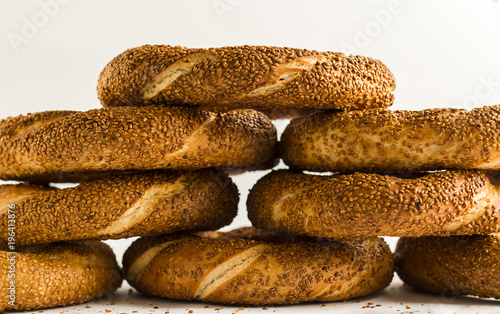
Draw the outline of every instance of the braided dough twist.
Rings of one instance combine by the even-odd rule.
[[[397,273],[404,282],[415,289],[424,292],[445,295],[471,295],[488,298],[495,298],[500,299],[500,234],[483,236],[468,236],[444,238],[440,237],[405,238],[399,240],[395,254],[395,260]]]
[[[56,179],[61,181],[78,180],[78,174],[92,172],[167,168],[172,169],[193,169],[213,167],[240,167],[263,168],[273,166],[276,153],[276,130],[271,121],[262,114],[252,110],[237,110],[226,113],[208,113],[195,108],[150,106],[138,108],[134,107],[106,108],[84,112],[64,111],[43,112],[10,118],[0,121],[0,180],[20,180],[25,179],[41,181]]]
[[[341,53],[310,51],[301,49],[257,46],[226,47],[205,49],[193,49],[160,45],[147,45],[126,50],[116,57],[105,67],[99,78],[97,90],[101,103],[105,106],[140,105],[145,104],[179,104],[198,105],[208,108],[223,106],[239,106],[239,108],[288,107],[297,108],[350,109],[358,109],[388,107],[392,104],[395,80],[391,72],[380,61],[360,56],[346,56]]]
[[[354,171],[373,172],[392,171],[396,172],[447,169],[483,169],[500,170],[500,105],[477,108],[470,111],[458,109],[431,109],[420,111],[405,111],[373,110],[350,112],[319,113],[303,118],[295,119],[288,125],[281,138],[281,151],[284,162],[292,168],[302,170],[350,172]]]
[[[120,270],[114,254],[109,246],[99,241],[92,240],[76,242],[24,247],[15,254],[0,249],[0,287],[2,292],[0,296],[0,310],[31,310],[76,304],[112,294],[121,284]],[[15,277],[9,277],[11,269],[15,267]],[[15,290],[11,290],[11,280],[15,281]],[[10,298],[11,293],[15,294],[15,299]]]
[[[154,172],[131,175],[116,176],[80,184],[76,187],[59,190],[53,188],[28,185],[0,185],[0,221],[7,221],[8,207],[14,205],[16,210],[16,244],[21,245],[85,239],[112,239],[163,233],[171,233],[181,230],[213,230],[229,224],[237,213],[238,193],[235,185],[224,172],[213,170],[200,170],[193,172]],[[0,224],[0,245],[7,243],[8,237],[7,224]]]
[[[325,302],[343,300],[370,294],[383,289],[391,282],[393,274],[393,265],[392,254],[386,243],[379,238],[338,242],[322,239],[300,238],[259,233],[252,228],[227,234],[221,233],[212,233],[199,236],[184,235],[142,238],[133,243],[125,253],[123,263],[125,276],[130,284],[142,293],[170,298],[236,304],[288,304],[312,301]]]
[[[457,171],[429,173],[420,177],[406,178],[387,175],[356,173],[347,175],[327,176],[320,176],[280,171],[274,171],[259,180],[250,192],[247,202],[249,218],[255,227],[319,237],[347,238],[359,236],[425,236],[434,235],[447,236],[454,235],[487,234],[500,231],[500,200],[498,179],[479,171]]]

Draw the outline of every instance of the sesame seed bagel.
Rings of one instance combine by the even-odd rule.
[[[126,252],[123,261],[125,277],[131,285],[144,294],[177,299],[236,304],[289,304],[313,301],[323,302],[345,300],[374,293],[388,286],[393,276],[393,266],[392,253],[383,239],[377,238],[339,242],[326,239],[298,238],[293,236],[273,235],[248,229],[229,234],[212,232],[208,234],[150,237],[138,239]]]
[[[439,237],[405,238],[401,238],[398,243],[395,255],[396,270],[400,278],[411,287],[422,292],[455,296],[470,295],[488,298],[500,299],[500,234],[481,236]]]
[[[0,219],[7,221],[10,208],[15,208],[16,222],[16,244],[22,245],[85,239],[113,239],[164,233],[171,233],[183,230],[215,230],[230,223],[236,214],[239,197],[236,186],[226,174],[216,170],[207,169],[190,172],[150,172],[133,175],[114,176],[81,184],[72,188],[58,189],[47,187],[21,184],[0,186]],[[0,224],[0,245],[6,244],[8,240],[7,224]]]
[[[498,178],[491,177],[480,171],[468,170],[438,172],[406,178],[388,175],[357,173],[343,175],[323,176],[295,173],[288,171],[274,171],[259,180],[249,193],[247,203],[249,219],[255,227],[319,237],[346,238],[361,236],[427,236],[432,235],[447,236],[454,235],[487,234],[500,231],[500,200]]]
[[[272,123],[264,114],[251,110],[237,110],[224,113],[209,113],[196,108],[148,106],[137,107],[103,108],[84,112],[66,111],[51,111],[18,116],[0,121],[0,180],[23,180],[27,178],[31,180],[42,181],[47,178],[65,181],[78,178],[78,173],[124,170],[169,169],[195,169],[212,167],[249,168],[265,168],[274,166],[276,154],[276,130]]]
[[[104,243],[93,240],[67,243],[57,243],[48,245],[30,246],[19,248],[15,254],[8,251],[0,250],[0,287],[2,292],[0,296],[0,311],[11,310],[31,310],[76,304],[112,294],[121,284],[120,270],[117,264],[115,256],[110,247]],[[13,285],[10,281],[16,281]]]
[[[126,50],[110,61],[100,74],[97,90],[99,98],[104,106],[163,104],[182,104],[212,107],[221,106],[237,106],[241,108],[277,108],[282,107],[324,109],[360,109],[387,107],[393,104],[395,83],[394,77],[384,64],[377,60],[361,56],[346,56],[342,53],[310,51],[302,49],[258,46],[244,46],[203,49],[192,49],[184,47],[161,45],[146,45]]]
[[[291,168],[301,170],[347,172],[358,171],[369,172],[392,171],[396,172],[447,169],[483,169],[500,170],[500,105],[477,108],[470,111],[459,109],[431,109],[419,111],[392,111],[379,109],[351,112],[337,112],[319,113],[291,121],[282,135],[280,146],[283,160]]]

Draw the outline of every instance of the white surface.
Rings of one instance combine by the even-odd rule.
[[[415,292],[404,286],[397,276],[390,287],[377,294],[344,302],[303,304],[265,307],[261,306],[248,307],[230,306],[197,302],[190,302],[178,301],[142,296],[125,283],[119,292],[106,299],[69,307],[35,311],[29,313],[58,314],[68,313],[89,314],[105,313],[118,314],[122,313],[133,314],[161,314],[168,313],[175,314],[179,313],[188,314],[191,309],[193,314],[200,313],[227,314],[238,313],[242,314],[249,313],[262,313],[266,314],[281,313],[293,314],[306,313],[344,313],[383,314],[391,313],[398,314],[422,313],[443,314],[499,314],[500,302],[469,297],[455,298],[422,294]]]
[[[86,110],[100,107],[95,90],[98,75],[109,60],[127,48],[149,43],[159,43],[200,47],[247,44],[286,46],[322,50],[342,51],[379,58],[389,66],[397,80],[395,109],[420,109],[434,107],[470,108],[475,106],[500,103],[500,3],[492,0],[396,1],[363,1],[221,0],[177,1],[84,1],[72,0],[10,1],[0,0],[0,118],[44,110]],[[393,313],[499,313],[498,302],[464,298],[452,300],[418,294],[401,288],[397,281],[394,286],[373,297],[349,302],[328,304],[325,308],[317,304],[271,308],[266,311],[259,307],[240,311],[269,313],[275,312]],[[75,307],[47,310],[43,313],[100,313],[108,309],[115,313],[132,313],[132,300],[140,313],[163,313],[170,307],[170,313],[187,313],[186,308],[199,312],[216,313],[216,305],[204,310],[202,303],[187,303],[150,299],[133,294],[128,297],[126,289],[113,298],[114,305],[107,305],[101,301]],[[230,228],[249,224],[244,205],[247,193],[255,181],[266,172],[257,172],[234,177],[241,194],[240,212]],[[108,241],[120,258],[131,240]],[[361,309],[369,301],[383,306],[375,309]],[[225,307],[219,313],[232,313],[236,309]],[[287,123],[280,120],[278,128],[282,130]]]

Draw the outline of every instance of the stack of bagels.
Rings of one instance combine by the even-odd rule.
[[[382,236],[401,237],[394,256],[397,274],[410,286],[421,291],[445,295],[471,295],[500,299],[500,188],[498,175],[493,170],[500,170],[500,132],[497,126],[500,122],[500,105],[470,110],[450,109],[433,109],[421,111],[393,111],[382,109],[318,113],[291,121],[282,135],[280,145],[281,157],[292,170],[274,171],[262,178],[251,191],[248,200],[249,218],[256,227],[317,237],[344,238]],[[304,170],[336,172],[334,175],[316,175],[300,173]]]
[[[125,277],[132,286],[146,294],[170,298],[236,304],[287,304],[311,301],[338,301],[366,295],[381,290],[389,284],[393,275],[393,255],[384,241],[376,237],[347,239],[338,241],[330,238],[307,237],[298,232],[275,232],[269,228],[243,228],[227,232],[165,235],[138,239],[125,253],[123,261]],[[166,108],[178,104],[219,112],[233,112],[235,108],[250,108],[262,111],[275,118],[328,109],[357,109],[385,107],[393,102],[394,77],[380,61],[364,57],[349,57],[336,53],[272,47],[229,47],[210,49],[193,49],[165,46],[144,46],[126,51],[106,65],[99,79],[98,93],[102,103],[108,107]],[[278,191],[274,189],[266,191],[259,198],[263,201]]]
[[[0,309],[22,310],[75,304],[112,293],[121,283],[120,269],[110,248],[99,240],[142,236],[124,253],[122,276],[141,293],[169,298],[235,304],[288,304],[312,301],[346,300],[379,291],[391,283],[394,269],[393,255],[381,236],[401,236],[394,260],[400,278],[418,290],[440,293],[500,298],[500,242],[494,234],[500,232],[499,183],[492,170],[500,169],[500,107],[485,107],[470,111],[445,109],[418,111],[387,111],[393,102],[394,76],[380,61],[365,57],[288,48],[250,46],[197,49],[159,45],[147,45],[125,51],[112,60],[100,74],[97,91],[103,108],[83,112],[54,111],[29,114],[0,121],[0,179],[26,182],[0,186],[0,219],[6,223],[0,225],[0,288],[9,289],[14,279],[14,296],[0,295]],[[215,231],[231,222],[237,212],[239,194],[229,175],[246,171],[274,168],[280,156],[291,169],[273,171],[258,181],[247,199],[248,214],[253,226],[226,232]],[[287,127],[278,146],[276,130],[271,119],[296,117]],[[57,189],[47,185],[51,182],[78,182],[76,187]],[[301,171],[333,172],[327,175],[306,174]],[[6,275],[14,266],[15,279]]]
[[[234,110],[227,112],[210,112],[192,106],[109,106],[84,112],[68,111],[49,111],[18,116],[0,121],[0,180],[26,181],[21,184],[0,185],[0,218],[4,223],[0,224],[0,286],[4,292],[10,287],[12,292],[0,294],[0,310],[25,310],[74,304],[110,294],[120,286],[122,278],[115,256],[109,247],[99,240],[216,230],[230,223],[236,215],[239,201],[238,191],[228,174],[273,167],[278,160],[276,130],[270,119],[262,113],[252,110]],[[131,62],[118,65],[117,72],[133,74],[142,79],[153,70],[139,66],[141,61],[127,52]],[[77,182],[78,186],[60,189],[49,186],[53,182]]]

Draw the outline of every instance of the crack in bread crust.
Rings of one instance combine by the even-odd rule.
[[[266,245],[262,244],[261,245],[257,245],[239,253],[239,254],[219,265],[210,272],[199,285],[195,293],[195,298],[202,299],[209,295],[221,285],[238,274],[243,271],[257,259],[266,249]]]
[[[318,183],[307,186],[303,188],[300,188],[296,190],[292,193],[290,193],[278,199],[276,203],[273,206],[272,210],[272,215],[271,219],[276,222],[280,221],[283,217],[288,216],[288,213],[284,210],[283,209],[284,204],[289,200],[293,201],[293,197],[294,198],[303,193],[306,193],[321,184],[321,182],[318,182]]]
[[[240,96],[240,99],[261,96],[263,96],[274,93],[285,88],[286,84],[303,74],[304,71],[310,70],[314,66],[326,62],[326,57],[322,56],[311,56],[294,60],[276,67],[273,74],[276,77],[266,84]]]
[[[125,212],[118,219],[114,221],[105,229],[98,232],[98,236],[107,236],[121,234],[140,224],[154,211],[157,203],[176,194],[182,194],[185,190],[189,188],[189,182],[186,182],[186,176],[180,176],[173,184],[155,185],[146,190],[142,197],[138,200]]]
[[[196,54],[191,54],[175,62],[169,66],[154,78],[151,82],[144,86],[141,94],[141,98],[145,99],[149,99],[155,97],[159,93],[166,89],[179,77],[189,72],[194,67],[206,60],[218,60],[218,57],[214,55],[206,53],[194,53]]]
[[[212,125],[215,123],[217,115],[214,113],[210,112],[208,118],[197,130],[192,133],[190,137],[186,140],[183,146],[178,150],[174,152],[167,155],[167,156],[171,158],[175,158],[183,154],[190,148],[192,144],[196,142],[199,138],[208,133]]]
[[[136,258],[129,268],[127,273],[126,280],[132,282],[137,281],[143,272],[151,262],[161,251],[170,246],[180,241],[173,241],[168,241],[160,244],[149,249]]]
[[[49,188],[19,184],[20,185],[6,185],[0,186],[0,216],[7,214],[12,205],[14,210],[21,203],[35,195],[46,192],[52,190]]]
[[[459,215],[453,220],[445,226],[445,230],[452,233],[470,224],[481,220],[485,215],[487,210],[489,210],[491,206],[499,206],[498,201],[500,197],[498,193],[498,186],[490,185],[482,191],[478,193],[473,198],[475,205],[468,210],[464,215]]]

